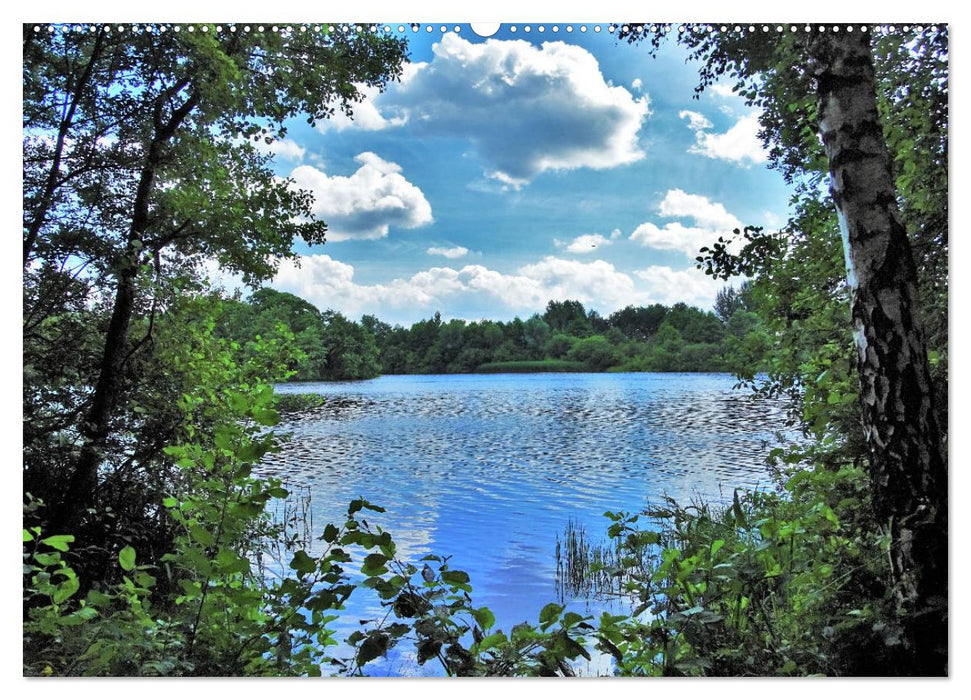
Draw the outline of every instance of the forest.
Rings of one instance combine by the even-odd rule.
[[[543,314],[507,323],[424,320],[405,330],[367,316],[358,323],[265,287],[245,301],[225,298],[205,282],[208,263],[259,287],[290,257],[295,242],[324,243],[329,225],[314,214],[313,196],[272,173],[269,155],[254,145],[284,139],[290,119],[316,124],[351,113],[366,95],[399,81],[408,63],[407,40],[365,24],[338,31],[284,24],[281,31],[239,31],[226,25],[160,25],[124,31],[112,25],[30,25],[23,25],[23,675],[28,676],[283,676],[368,675],[368,664],[399,644],[413,644],[418,662],[453,676],[564,676],[593,651],[611,657],[613,674],[629,676],[945,676],[949,674],[948,385],[948,27],[933,24],[904,26],[774,25],[733,32],[702,25],[617,24],[617,50],[656,52],[675,42],[693,58],[699,94],[721,79],[759,111],[759,138],[791,189],[791,217],[776,230],[746,227],[703,247],[696,262],[709,275],[736,284],[712,313],[684,305],[629,307],[605,318],[573,301],[550,302]],[[267,515],[267,503],[289,496],[282,480],[255,476],[260,460],[278,449],[276,383],[296,379],[366,377],[379,373],[485,371],[491,362],[580,362],[586,369],[734,371],[749,389],[788,400],[806,441],[772,452],[777,489],[735,492],[724,504],[660,503],[640,513],[609,512],[609,534],[619,554],[610,572],[631,602],[631,614],[584,616],[551,602],[522,624],[501,630],[490,608],[473,604],[475,582],[443,553],[408,562],[389,533],[367,522],[383,505],[356,498],[338,523],[315,523],[313,536]],[[350,596],[377,596],[388,615],[338,641],[332,625]],[[282,573],[265,565],[275,551],[289,563]]]
[[[681,302],[669,307],[659,303],[646,307],[628,306],[604,318],[594,310],[586,311],[578,300],[550,301],[544,313],[508,322],[443,320],[438,313],[407,328],[382,322],[373,315],[364,315],[359,324],[330,309],[322,313],[316,307],[294,295],[264,287],[244,301],[223,299],[224,311],[215,332],[244,348],[258,340],[276,339],[299,352],[292,369],[292,381],[369,379],[382,374],[424,374],[490,372],[583,371],[727,372],[753,377],[763,371],[769,339],[753,310],[751,286],[743,281],[738,290],[729,284],[717,295],[714,312],[705,312]]]

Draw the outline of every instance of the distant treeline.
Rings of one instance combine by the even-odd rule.
[[[245,300],[230,302],[219,331],[244,346],[257,338],[287,337],[301,352],[294,381],[363,379],[385,374],[427,374],[483,372],[588,371],[720,372],[757,370],[768,346],[768,338],[753,310],[747,283],[737,290],[729,286],[719,292],[713,312],[679,303],[672,305],[629,306],[606,317],[576,301],[550,301],[542,314],[510,321],[443,321],[439,313],[408,328],[387,323],[367,314],[357,323],[332,310],[322,312],[300,297],[264,287]]]

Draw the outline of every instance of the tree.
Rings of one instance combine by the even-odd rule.
[[[326,226],[312,216],[312,196],[275,177],[252,140],[272,141],[286,136],[285,120],[305,115],[312,124],[339,110],[349,113],[361,94],[355,85],[381,86],[400,75],[404,42],[361,28],[330,33],[284,27],[282,31],[248,32],[209,25],[146,27],[123,33],[105,25],[74,28],[24,25],[24,213],[25,335],[39,333],[46,320],[58,317],[69,301],[93,297],[102,302],[107,317],[89,391],[79,391],[64,412],[85,417],[76,424],[82,439],[76,458],[61,480],[65,485],[57,512],[60,526],[76,522],[95,502],[101,465],[124,460],[110,440],[122,407],[134,356],[151,344],[154,317],[170,297],[177,296],[202,262],[211,260],[253,282],[270,276],[297,236],[311,243],[322,243]],[[132,342],[130,335],[142,316],[150,319],[139,340]],[[25,366],[33,349],[51,342],[48,336],[25,348]]]
[[[581,302],[573,300],[558,301],[550,300],[542,317],[553,332],[570,330],[571,324],[589,325],[584,307]]]
[[[845,252],[860,380],[863,424],[870,451],[870,470],[877,512],[890,525],[892,562],[897,592],[918,670],[936,674],[947,673],[947,475],[917,294],[917,274],[911,247],[899,211],[889,155],[878,114],[869,35],[829,31],[809,41],[809,51],[815,63],[819,126],[829,164],[831,193],[839,214]]]
[[[582,339],[576,342],[567,354],[568,359],[585,363],[588,369],[595,372],[603,371],[617,364],[620,359],[614,344],[603,336],[593,335]]]
[[[660,326],[649,342],[649,360],[648,365],[651,371],[671,372],[683,370],[680,360],[681,351],[685,344],[682,335],[671,323],[666,320]]]
[[[651,337],[663,321],[668,312],[667,307],[661,304],[654,304],[648,307],[635,307],[630,305],[610,315],[608,319],[610,326],[620,329],[627,337],[636,340],[646,340]]]
[[[550,338],[551,334],[549,325],[544,321],[542,317],[537,314],[529,318],[524,324],[524,343],[532,359],[541,359],[543,355],[546,345]]]
[[[760,110],[761,138],[769,149],[770,161],[795,187],[796,213],[785,230],[790,239],[747,228],[741,256],[727,256],[722,240],[698,258],[707,271],[722,276],[772,271],[754,284],[762,290],[761,299],[780,311],[770,323],[781,322],[783,348],[791,355],[775,361],[784,387],[805,386],[808,403],[813,380],[837,369],[846,349],[855,344],[860,404],[858,415],[865,439],[876,522],[890,531],[893,588],[898,601],[909,663],[894,670],[905,673],[946,674],[947,512],[945,437],[934,395],[946,391],[947,206],[945,201],[947,146],[947,27],[931,26],[908,30],[814,26],[781,33],[778,38],[756,32],[717,32],[702,26],[676,35],[701,64],[699,92],[725,76],[735,80],[735,90]],[[921,317],[929,316],[939,349],[937,383],[932,376]],[[833,244],[837,218],[843,241],[845,267],[842,275],[834,263],[839,251]],[[621,35],[635,43],[651,33],[643,25],[625,27]],[[793,337],[809,338],[808,330],[828,337],[814,347],[792,342]],[[818,195],[824,175],[831,181],[829,201]],[[832,383],[825,401],[843,402]],[[849,327],[837,321],[852,316],[853,334],[849,343]],[[651,35],[655,49],[663,39],[664,31]],[[848,313],[838,309],[848,301]]]
[[[380,352],[374,338],[366,328],[348,319],[338,312],[328,310],[322,314],[323,324],[321,342],[324,348],[325,361],[320,378],[335,380],[360,379],[374,378],[381,371]]]
[[[716,298],[714,306],[714,311],[716,315],[723,323],[727,323],[734,313],[738,310],[743,310],[750,311],[748,298],[751,294],[751,283],[748,281],[744,281],[737,290],[731,285],[722,289],[716,294]]]

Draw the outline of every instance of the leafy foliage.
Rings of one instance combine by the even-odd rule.
[[[293,369],[295,381],[367,379],[381,372],[390,374],[453,373],[512,371],[681,371],[761,371],[762,355],[767,343],[745,338],[750,333],[766,335],[761,323],[753,316],[729,333],[728,320],[682,303],[672,306],[628,307],[604,319],[594,311],[587,312],[579,301],[550,302],[546,314],[509,322],[452,320],[444,323],[439,314],[406,328],[388,324],[372,316],[364,316],[358,324],[333,311],[320,312],[308,302],[293,295],[262,288],[245,302],[226,302],[227,309],[218,332],[244,346],[256,338],[272,338],[292,331],[299,354]]]
[[[864,528],[868,494],[864,472],[849,468],[833,473],[798,470],[781,492],[736,492],[731,506],[716,509],[704,504],[683,506],[671,500],[645,511],[651,526],[641,530],[639,514],[607,513],[614,522],[609,531],[622,554],[611,573],[620,577],[622,591],[639,601],[632,618],[612,620],[599,631],[610,639],[620,673],[635,675],[864,675],[885,673],[900,653],[899,627],[894,625],[888,593],[891,575],[886,560],[887,534]]]

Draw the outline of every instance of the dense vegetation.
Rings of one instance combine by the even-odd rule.
[[[485,372],[574,371],[635,371],[690,372],[759,371],[765,364],[764,352],[770,342],[756,314],[749,308],[751,293],[747,282],[737,290],[729,284],[718,296],[714,312],[705,312],[680,302],[672,306],[627,307],[604,318],[576,301],[550,301],[544,313],[508,322],[451,320],[445,323],[438,314],[407,327],[390,325],[366,314],[358,324],[331,310],[322,313],[300,297],[266,288],[255,293],[244,302],[226,301],[226,314],[219,325],[220,333],[243,346],[258,339],[293,333],[293,346],[301,352],[294,368],[294,381],[360,379],[386,374],[427,374]]]
[[[380,87],[400,74],[404,46],[370,31],[243,33],[209,31],[120,34],[100,25],[87,32],[47,32],[24,26],[24,527],[24,673],[28,675],[306,675],[367,672],[367,664],[404,638],[416,645],[419,663],[437,663],[453,675],[564,675],[594,647],[614,658],[617,673],[631,675],[943,674],[947,672],[947,288],[947,29],[933,26],[846,36],[673,33],[701,61],[701,87],[724,75],[762,112],[763,139],[794,190],[794,215],[781,232],[746,229],[742,254],[730,256],[721,241],[700,252],[699,264],[714,276],[751,278],[742,309],[732,309],[737,292],[723,294],[718,319],[690,307],[628,309],[602,320],[572,302],[549,305],[545,315],[507,324],[425,321],[398,331],[366,317],[360,325],[265,289],[247,303],[220,299],[201,283],[200,265],[211,258],[255,281],[268,278],[297,235],[320,243],[325,226],[311,216],[309,196],[282,186],[247,139],[280,137],[289,117],[328,118],[333,103],[349,111],[362,84]],[[737,494],[729,505],[661,503],[643,514],[609,513],[612,559],[602,561],[610,580],[635,603],[633,614],[587,619],[552,603],[504,634],[491,612],[472,603],[472,583],[443,556],[415,563],[399,560],[391,534],[370,528],[362,514],[380,507],[359,498],[348,505],[346,519],[304,536],[293,518],[271,523],[264,505],[287,494],[281,483],[252,477],[253,466],[276,445],[277,402],[271,384],[296,376],[363,376],[387,368],[449,370],[496,361],[564,359],[603,369],[699,348],[694,358],[709,364],[733,337],[741,342],[734,371],[761,391],[790,396],[811,442],[774,452],[781,487],[773,493]],[[873,145],[884,147],[889,185],[863,211],[890,209],[892,256],[880,259],[858,239],[858,193],[820,187],[828,172],[837,181]],[[349,658],[332,658],[331,622],[349,595],[375,595],[388,604],[389,616],[352,634]],[[836,102],[861,96],[878,99],[863,126],[817,141],[820,117]],[[661,43],[668,34],[631,24],[621,35]],[[893,340],[903,363],[885,361],[874,327]],[[876,281],[855,272],[861,261],[883,272]],[[893,303],[875,308],[873,289]],[[874,338],[870,353],[853,339]],[[839,70],[863,71],[849,80]]]

